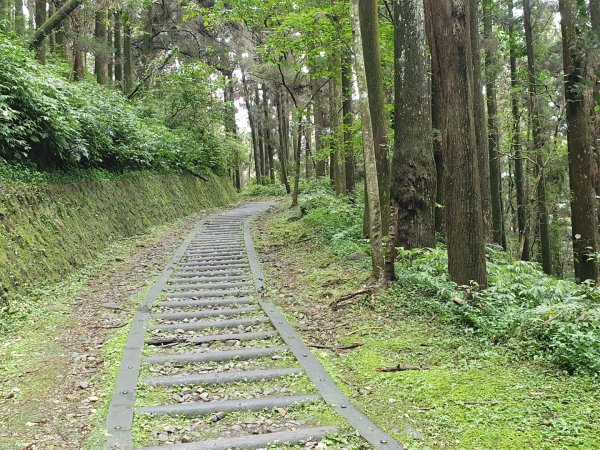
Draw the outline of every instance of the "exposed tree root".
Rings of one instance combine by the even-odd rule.
[[[319,349],[340,350],[347,350],[356,348],[364,345],[364,343],[362,342],[357,342],[344,346],[331,346],[316,344],[309,344],[309,347],[311,347]]]
[[[366,288],[361,290],[344,295],[335,300],[329,305],[332,310],[337,311],[340,307],[344,306],[350,301],[362,296],[369,295],[373,296],[374,292],[373,288]]]
[[[379,367],[375,369],[375,371],[380,372],[394,372],[411,371],[416,370],[418,371],[429,370],[429,367],[423,366],[406,366],[396,365],[398,366]]]

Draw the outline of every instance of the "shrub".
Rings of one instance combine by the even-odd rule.
[[[150,90],[145,97],[134,104],[113,88],[100,86],[92,79],[74,83],[67,81],[67,69],[57,64],[41,65],[31,57],[28,51],[14,43],[17,38],[0,32],[0,148],[0,157],[10,163],[32,162],[40,169],[102,168],[115,171],[149,169],[189,169],[220,174],[226,173],[232,149],[230,138],[224,137],[219,128],[221,113],[207,86],[209,80],[202,83],[201,72],[183,67],[181,72],[167,75],[157,90],[171,87],[170,94],[161,96]],[[196,109],[176,121],[167,111],[180,106],[177,96],[183,96],[185,92]],[[192,120],[200,115],[207,116],[202,120]],[[191,89],[194,95],[188,96]]]

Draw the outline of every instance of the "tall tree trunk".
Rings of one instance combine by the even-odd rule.
[[[540,113],[541,108],[540,101],[537,95],[537,90],[536,69],[534,55],[534,50],[530,4],[529,0],[523,0],[523,7],[524,25],[528,66],[529,101],[529,105],[531,120],[533,143],[533,147],[536,157],[535,171],[536,181],[536,201],[539,223],[542,264],[544,272],[548,274],[552,274],[552,260],[550,244],[549,222],[549,218],[547,210],[543,155],[544,139],[542,133],[542,127]]]
[[[309,127],[305,127],[304,133],[305,145],[305,175],[306,179],[310,179],[312,175],[313,169],[312,171],[313,165],[313,160],[311,148],[312,148],[312,131]]]
[[[511,153],[514,157],[515,185],[517,208],[517,222],[519,238],[521,259],[527,261],[530,259],[529,244],[529,233],[527,233],[525,175],[522,153],[520,123],[521,119],[518,90],[519,86],[517,68],[517,55],[518,51],[514,26],[513,8],[514,10],[513,0],[508,0],[508,6],[510,54],[511,99],[512,127]]]
[[[567,124],[570,186],[572,195],[571,206],[571,214],[576,278],[580,280],[589,280],[598,281],[598,265],[594,254],[598,251],[598,221],[595,209],[595,197],[591,174],[592,162],[588,114],[588,109],[583,89],[586,83],[586,67],[585,52],[581,45],[579,33],[583,31],[583,22],[578,16],[578,6],[576,0],[559,0],[559,4],[563,42],[563,55],[564,61],[566,110]]]
[[[114,49],[115,55],[114,76],[115,82],[120,89],[123,89],[123,59],[122,50],[123,46],[122,39],[122,26],[121,11],[114,11]]]
[[[83,80],[85,73],[85,69],[84,52],[82,42],[81,19],[81,15],[79,11],[74,15],[74,19],[72,22],[74,35],[73,44],[73,76],[74,80],[78,81]]]
[[[593,184],[596,196],[600,194],[600,114],[596,109],[597,99],[600,98],[600,49],[595,46],[591,46],[588,51],[595,63],[592,68],[593,78],[588,84],[592,86],[591,93],[595,101],[590,102],[591,127],[590,131],[593,151],[594,171],[594,177]],[[591,24],[593,40],[596,43],[600,41],[600,0],[590,0],[589,5],[589,12]],[[596,206],[598,218],[600,219],[600,199],[596,197]]]
[[[311,81],[313,100],[313,113],[315,128],[315,145],[316,167],[316,177],[323,177],[327,175],[327,164],[324,152],[323,134],[325,129],[325,113],[323,105],[322,83],[320,78],[312,78]]]
[[[445,229],[445,211],[443,207],[445,203],[444,198],[444,173],[443,146],[441,130],[443,126],[442,121],[443,115],[442,111],[443,101],[439,91],[435,86],[438,84],[435,79],[436,75],[432,73],[431,89],[433,145],[434,157],[436,172],[436,206],[434,211],[435,231],[439,233],[444,233]],[[426,26],[429,41],[431,41],[431,30]]]
[[[14,6],[15,10],[14,17],[15,31],[18,35],[22,35],[25,29],[25,20],[23,10],[24,5],[22,0],[14,0]]]
[[[292,202],[291,207],[295,207],[298,205],[299,191],[299,184],[301,169],[301,148],[302,144],[303,128],[302,115],[300,112],[298,119],[297,129],[294,152],[295,171],[294,188],[292,196]]]
[[[383,231],[384,235],[387,235],[389,218],[389,200],[391,180],[391,174],[388,153],[387,122],[384,109],[385,105],[380,49],[378,15],[378,0],[359,0],[359,14],[364,53],[364,60],[369,98],[369,107],[372,121],[373,135],[376,145],[376,150],[379,190]]]
[[[346,191],[345,181],[346,183],[345,167],[342,119],[343,111],[341,89],[341,60],[339,56],[330,59],[330,70],[334,75],[330,80],[331,91],[330,102],[330,110],[332,135],[333,177],[336,195],[339,197],[345,195]]]
[[[485,238],[488,243],[493,238],[488,230],[492,230],[491,211],[490,176],[488,138],[485,105],[482,86],[481,67],[480,42],[478,11],[478,7],[480,0],[470,0],[470,24],[471,52],[473,64],[473,84],[474,94],[473,101],[475,124],[476,142],[478,154],[479,172],[479,177]]]
[[[33,31],[35,27],[34,23],[35,11],[35,0],[27,0],[28,20],[27,19],[28,25],[28,29]]]
[[[479,156],[476,145],[474,110],[473,67],[470,30],[470,4],[464,0],[425,0],[426,17],[429,22],[430,35],[432,39],[429,46],[432,54],[432,69],[437,89],[443,102],[442,134],[445,166],[445,189],[446,237],[448,252],[448,266],[451,279],[459,285],[469,285],[472,281],[483,287],[487,287],[487,278],[484,248],[485,238],[479,177]]]
[[[94,35],[96,40],[95,44],[96,48],[95,53],[95,73],[97,82],[102,85],[108,84],[108,58],[106,53],[107,43],[106,10],[100,10],[95,13],[95,31]]]
[[[56,50],[56,31],[53,31],[48,37],[48,45],[51,52],[55,52]],[[53,17],[52,16],[56,12],[55,10],[55,6],[53,0],[48,0],[47,3],[48,7],[47,8],[47,18]]]
[[[369,213],[369,230],[372,261],[372,279],[379,280],[383,277],[384,259],[380,194],[378,175],[377,158],[378,146],[374,136],[373,125],[370,108],[368,87],[363,46],[362,27],[359,9],[359,0],[351,0],[351,20],[354,32],[355,69],[359,94],[358,103],[358,110],[361,116],[365,173],[365,181],[368,204],[368,208],[365,208],[365,214]]]
[[[272,143],[271,134],[271,118],[270,118],[268,101],[267,90],[266,86],[263,84],[262,88],[262,92],[264,121],[264,130],[265,146],[267,151],[268,165],[269,170],[268,171],[271,181],[271,185],[276,183],[275,177],[274,162],[274,151]]]
[[[35,19],[36,31],[39,32],[46,21],[47,17],[46,7],[47,5],[46,0],[36,0],[35,5]],[[46,57],[46,46],[40,40],[40,45],[36,47],[36,57],[41,63],[45,63]],[[52,30],[46,33],[44,37],[48,35]]]
[[[113,15],[109,10],[107,21],[107,51],[108,49],[107,58],[107,65],[108,83],[112,82],[114,78],[114,30]]]
[[[288,179],[288,171],[287,167],[288,161],[288,151],[289,145],[287,133],[285,126],[285,116],[284,103],[281,97],[281,91],[279,87],[277,87],[276,94],[276,104],[278,119],[278,127],[280,147],[279,148],[279,157],[281,169],[281,180],[286,189],[286,193],[290,195],[291,191]]]
[[[498,122],[498,114],[496,80],[497,74],[497,62],[495,58],[494,39],[492,31],[493,24],[492,13],[491,9],[495,6],[493,0],[483,0],[484,16],[484,38],[486,41],[485,58],[486,78],[486,95],[488,114],[488,138],[491,199],[492,227],[493,242],[499,245],[506,249],[506,240],[504,232],[504,226],[502,200],[501,165],[501,156],[499,151],[500,137]]]
[[[345,181],[346,194],[352,193],[355,189],[355,164],[353,140],[352,127],[354,119],[352,112],[352,64],[352,56],[349,50],[344,53],[342,61],[342,98],[343,102],[342,106],[343,120],[343,135],[344,147],[345,169],[346,183]]]
[[[125,19],[124,26],[123,49],[123,88],[125,93],[127,94],[131,93],[133,86],[133,70],[132,49],[131,34],[132,36],[131,22],[128,14]]]
[[[148,66],[152,58],[153,48],[153,35],[154,31],[153,28],[154,14],[153,3],[149,2],[145,8],[143,16],[143,28],[142,51],[142,62],[147,67]],[[146,71],[148,68],[146,67]]]
[[[44,17],[39,20],[43,22],[41,26],[38,25],[35,33],[29,44],[29,49],[37,49],[38,52],[43,46],[44,41],[46,37],[60,26],[77,8],[82,2],[82,0],[68,0],[47,21]],[[38,0],[43,11],[41,12],[45,17],[45,1]],[[33,4],[32,0],[28,0],[28,6],[34,5]],[[37,23],[37,0],[36,2],[36,21]],[[31,15],[30,17],[30,26],[31,24]]]
[[[258,185],[262,185],[262,176],[260,160],[260,153],[258,140],[257,125],[255,122],[255,113],[253,110],[251,100],[251,92],[244,74],[242,80],[244,88],[244,94],[245,105],[247,110],[252,140],[256,182]]]
[[[227,80],[227,83],[224,90],[225,114],[225,129],[232,139],[237,139],[237,133],[236,114],[234,90],[234,80],[233,73],[230,71],[224,74]],[[241,168],[240,153],[236,145],[233,157],[233,165],[232,169],[233,173],[233,180],[234,186],[239,193],[241,190]]]
[[[434,214],[436,191],[435,162],[433,153],[430,86],[428,74],[430,70],[427,51],[423,0],[394,0],[394,34],[395,86],[394,147],[393,170],[391,196],[391,216],[396,222],[390,221],[390,237],[395,236],[386,259],[386,279],[390,280],[394,279],[394,262],[396,258],[396,247],[411,249],[421,247],[435,247],[435,227]]]
[[[256,110],[255,119],[259,155],[260,169],[262,176],[262,180],[263,184],[268,184],[269,169],[268,165],[266,145],[264,137],[264,126],[263,121],[260,115],[261,107],[261,103],[258,83],[255,88],[255,102]]]

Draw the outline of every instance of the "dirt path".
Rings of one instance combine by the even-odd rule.
[[[140,448],[152,450],[263,448],[275,445],[279,448],[313,447],[337,449],[365,449],[398,450],[402,447],[352,405],[327,374],[311,352],[273,304],[263,300],[264,281],[250,231],[250,221],[270,207],[270,203],[252,203],[210,217],[191,232],[137,309],[128,336],[106,422],[107,448],[113,450]]]
[[[48,288],[43,291],[38,308],[22,328],[5,339],[0,345],[0,449],[83,449],[92,431],[96,427],[110,391],[111,379],[115,371],[113,355],[120,344],[134,306],[185,236],[197,222],[198,215],[147,235],[118,244],[100,258],[96,265],[67,280],[61,285]]]

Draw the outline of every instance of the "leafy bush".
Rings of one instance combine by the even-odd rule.
[[[101,168],[115,171],[147,169],[189,169],[224,174],[227,169],[232,145],[229,138],[224,138],[219,128],[222,112],[210,93],[212,88],[192,69],[182,68],[181,72],[168,75],[156,91],[170,86],[168,94],[159,95],[150,90],[146,97],[134,104],[114,89],[100,86],[92,79],[74,83],[67,81],[68,70],[60,65],[41,65],[31,57],[28,51],[15,43],[15,37],[0,33],[0,150],[0,157],[11,164],[32,162],[39,169]],[[181,119],[167,115],[171,108],[182,107],[177,96],[188,95],[191,89],[194,109],[192,114],[188,108]],[[192,120],[200,115],[204,116],[203,120]]]
[[[521,355],[529,358],[548,360],[571,372],[582,371],[600,373],[600,289],[586,284],[578,284],[568,280],[559,280],[544,274],[537,263],[513,260],[507,253],[493,247],[488,249],[489,289],[467,294],[449,280],[447,272],[447,253],[443,247],[432,250],[402,251],[397,271],[399,290],[389,296],[390,302],[400,298],[411,298],[404,303],[414,310],[428,314],[437,314],[440,320],[462,328],[466,325],[470,332],[495,344],[505,345]],[[455,303],[455,298],[461,298],[462,307]]]
[[[407,309],[415,314],[435,317],[441,323],[488,342],[505,346],[521,357],[549,361],[570,372],[583,371],[600,374],[600,289],[587,284],[578,284],[569,280],[560,280],[544,274],[539,264],[515,260],[499,247],[491,246],[486,249],[490,287],[486,290],[466,292],[449,280],[446,248],[440,246],[435,249],[400,250],[396,267],[398,281],[382,295],[382,300]],[[305,186],[300,205],[305,214],[302,220],[339,255],[368,250],[367,242],[362,235],[363,205],[336,199],[329,183],[311,182]]]
[[[330,243],[335,252],[340,255],[362,251],[368,251],[368,244],[363,235],[363,207],[360,203],[337,199],[328,180],[315,180],[303,185],[303,195],[300,203],[300,207],[304,215],[303,220],[312,228],[317,231],[319,238]]]
[[[263,185],[255,184],[251,184],[244,189],[243,194],[244,196],[253,197],[281,197],[286,195],[286,191],[284,186],[278,183],[276,184]]]

